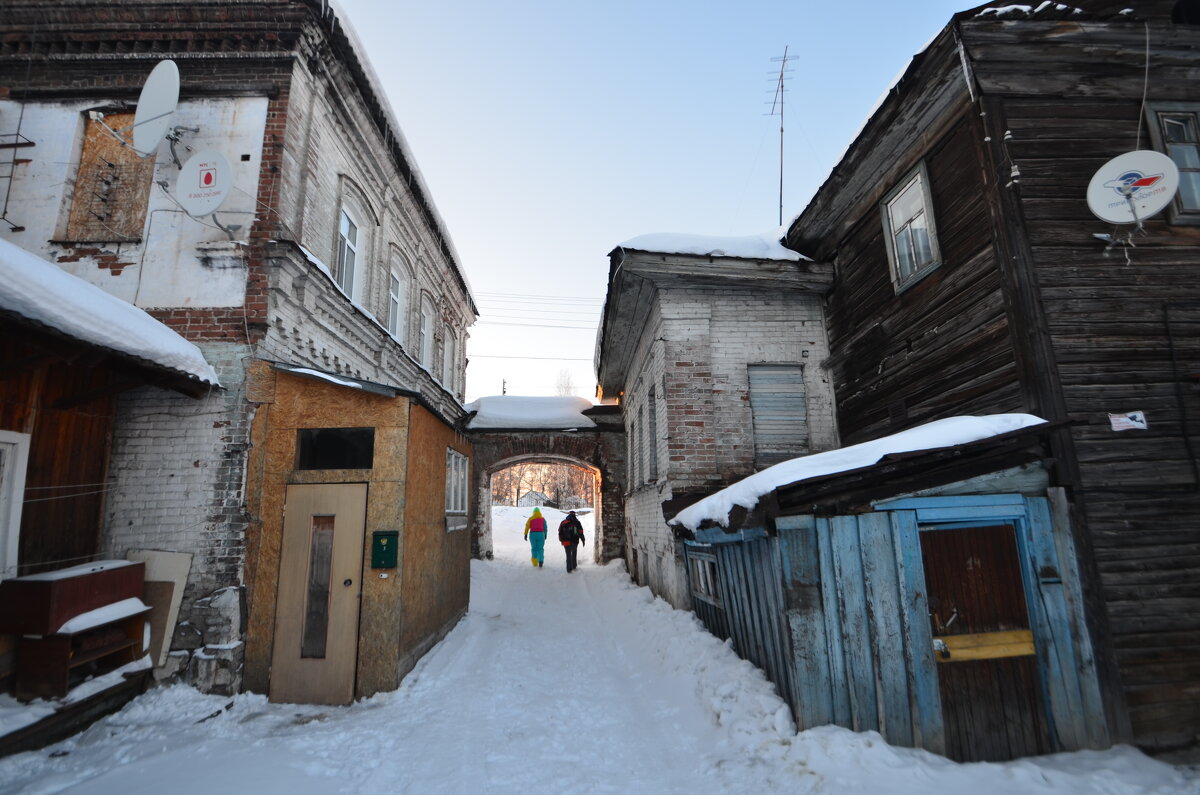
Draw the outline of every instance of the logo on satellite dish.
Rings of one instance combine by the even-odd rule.
[[[1118,178],[1104,183],[1104,187],[1113,189],[1119,195],[1123,197],[1137,193],[1143,189],[1152,187],[1164,178],[1165,174],[1146,175],[1138,171],[1129,171]]]

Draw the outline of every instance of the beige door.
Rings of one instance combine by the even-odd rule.
[[[353,701],[367,489],[367,484],[290,485],[287,490],[270,687],[270,701],[294,703],[345,704]]]

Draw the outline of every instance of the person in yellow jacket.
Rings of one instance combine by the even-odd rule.
[[[524,538],[530,542],[532,561],[532,566],[541,567],[544,561],[544,547],[547,530],[547,522],[542,516],[539,508],[535,507],[525,526]]]

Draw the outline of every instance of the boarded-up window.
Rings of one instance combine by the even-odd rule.
[[[648,421],[649,425],[647,438],[649,477],[650,481],[658,481],[657,432],[657,403],[654,390],[652,386],[648,393]]]
[[[803,368],[801,364],[762,364],[749,366],[749,386],[753,423],[755,458],[755,468],[761,469],[808,452],[809,436]]]
[[[87,119],[84,141],[73,193],[66,234],[66,240],[84,242],[128,242],[141,240],[153,175],[154,157],[140,158],[131,146],[123,146],[104,125],[116,131],[133,124],[133,113],[115,113],[104,116],[104,122]]]

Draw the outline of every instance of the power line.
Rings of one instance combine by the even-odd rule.
[[[491,321],[482,319],[477,321],[477,325],[511,326],[556,329],[569,329],[591,331],[596,331],[596,326],[581,326],[561,325],[539,324],[516,323]]]
[[[468,359],[485,358],[519,359],[526,360],[541,360],[564,361],[581,361],[590,362],[594,360],[590,357],[584,358],[562,357],[538,356],[497,355],[477,354],[468,355]]]

